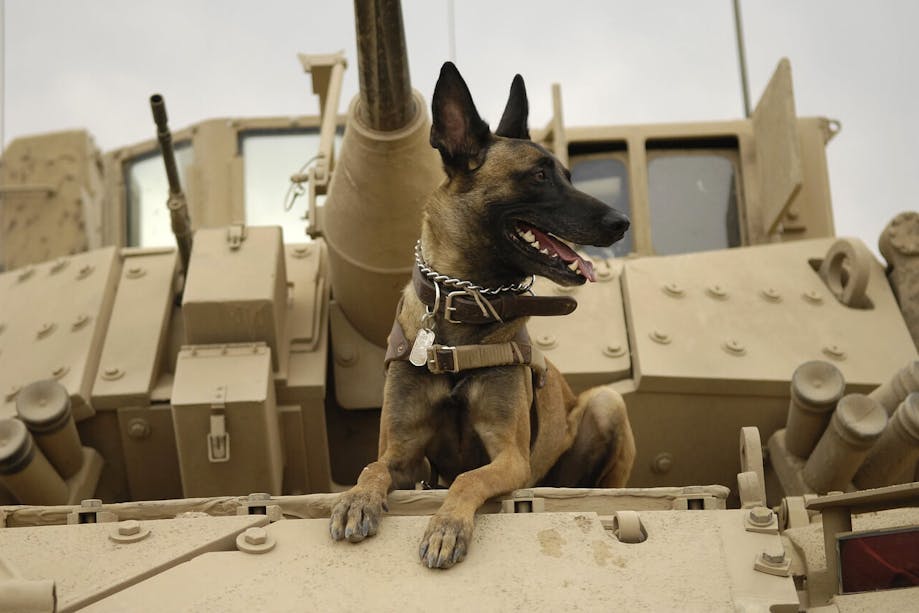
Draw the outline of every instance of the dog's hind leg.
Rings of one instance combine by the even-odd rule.
[[[635,443],[624,400],[617,392],[608,387],[600,386],[585,391],[579,395],[575,412],[583,406],[583,413],[573,445],[559,459],[539,485],[560,487],[624,487],[632,470],[636,452]]]

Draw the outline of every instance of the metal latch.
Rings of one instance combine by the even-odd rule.
[[[227,241],[231,250],[238,250],[244,240],[246,239],[247,233],[245,224],[241,223],[235,223],[227,227]]]
[[[512,493],[510,498],[501,501],[501,513],[536,513],[545,511],[545,499],[543,498],[534,496],[532,491],[528,490],[517,490]]]
[[[230,460],[230,438],[226,428],[224,411],[220,410],[211,413],[210,418],[210,431],[207,436],[208,460],[213,463],[226,462]]]

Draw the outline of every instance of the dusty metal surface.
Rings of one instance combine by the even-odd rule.
[[[684,611],[735,611],[739,608],[798,602],[791,579],[753,571],[755,554],[771,547],[782,548],[778,536],[744,532],[741,510],[705,513],[647,512],[640,515],[650,538],[639,544],[623,544],[604,528],[594,513],[503,515],[481,515],[468,562],[446,572],[432,572],[418,563],[415,548],[426,518],[387,517],[377,537],[357,547],[329,541],[324,520],[283,521],[269,525],[268,534],[278,542],[271,551],[258,555],[239,552],[207,554],[95,604],[89,611],[146,610],[248,610],[269,604],[273,610],[321,610],[363,608],[378,610],[429,610],[433,602],[441,610],[504,610],[520,607],[536,611],[570,610],[605,611],[624,606],[635,609],[667,610],[677,601]],[[668,573],[653,572],[664,563]]]

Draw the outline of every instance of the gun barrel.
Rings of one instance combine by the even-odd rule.
[[[179,176],[172,143],[172,137],[168,125],[168,120],[164,98],[159,94],[155,94],[150,97],[150,103],[153,117],[157,127],[157,135],[166,171],[170,192],[167,205],[170,211],[171,227],[177,243],[183,268],[187,273],[192,245],[192,236],[191,223],[186,200],[180,184]]]
[[[155,94],[150,97],[150,102],[154,120],[157,127],[157,135],[164,161],[169,185],[170,192],[174,194],[181,193],[181,188],[178,171],[172,144],[172,138],[171,133],[168,127],[168,120],[164,98],[159,94]]]
[[[409,73],[408,59],[400,0],[355,0],[355,12],[360,90],[360,103],[358,111],[365,126],[378,131],[393,131],[401,129],[411,122],[416,112]]]

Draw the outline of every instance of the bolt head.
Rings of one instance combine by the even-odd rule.
[[[772,510],[766,507],[755,507],[749,511],[749,518],[752,524],[763,526],[768,525],[772,522],[774,514]]]
[[[762,551],[761,558],[764,563],[772,565],[781,565],[785,563],[786,557],[784,550],[778,550],[774,551]]]
[[[136,520],[125,520],[118,523],[118,534],[121,536],[131,536],[139,533],[141,529],[140,523]]]
[[[245,542],[251,545],[262,545],[267,541],[268,535],[264,527],[251,527],[246,530],[244,536]]]

